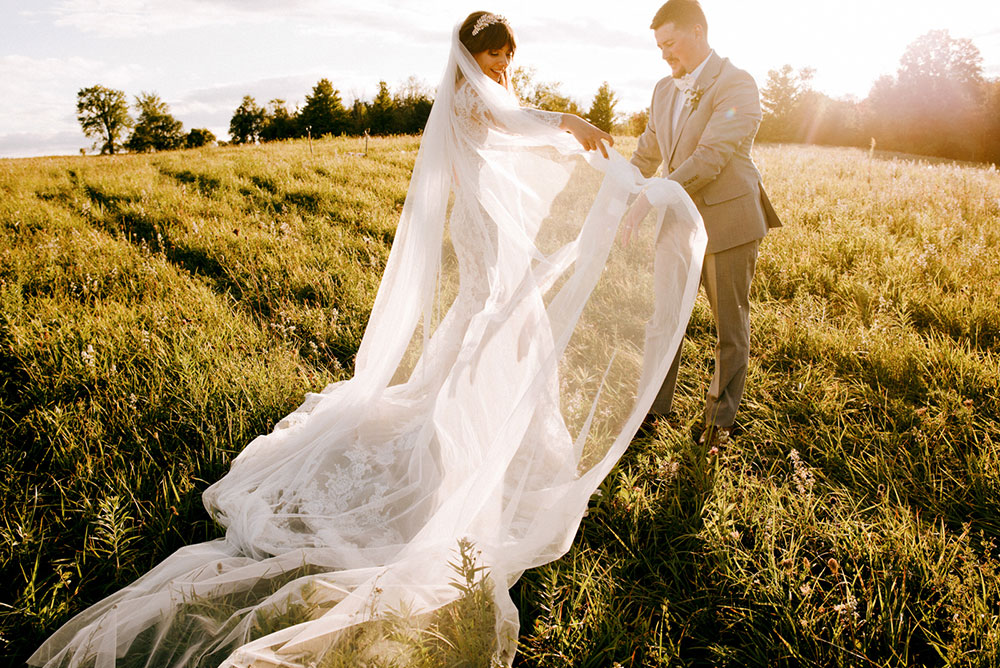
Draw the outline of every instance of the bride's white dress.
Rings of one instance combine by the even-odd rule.
[[[662,180],[647,182],[615,151],[609,160],[582,151],[558,126],[558,116],[521,108],[508,92],[483,75],[455,31],[449,62],[426,129],[392,250],[355,366],[355,377],[308,396],[302,406],[240,452],[228,474],[205,491],[205,506],[226,529],[225,538],[180,549],[140,579],[73,618],[32,655],[31,664],[50,666],[317,666],[349,650],[357,666],[380,661],[406,665],[408,647],[384,620],[402,618],[432,628],[435,614],[468,594],[453,564],[461,560],[460,545],[476,560],[493,623],[482,664],[513,661],[519,622],[507,590],[525,570],[558,558],[567,550],[592,494],[623,452],[644,416],[679,344],[696,294],[706,238],[696,209],[677,184]],[[630,197],[644,187],[656,187],[668,210],[637,244],[625,250],[614,245],[617,227]]]

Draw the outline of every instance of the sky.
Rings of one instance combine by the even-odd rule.
[[[442,78],[453,26],[473,10],[490,10],[507,16],[520,41],[514,64],[534,68],[536,81],[557,82],[586,109],[602,81],[608,81],[619,98],[618,111],[631,112],[647,107],[655,81],[669,74],[647,27],[661,0],[592,3],[581,0],[492,0],[474,3],[456,0],[163,0],[0,0],[0,157],[76,154],[94,143],[82,134],[75,113],[76,92],[97,83],[125,91],[131,102],[141,92],[157,93],[186,128],[207,127],[222,140],[228,137],[228,121],[246,93],[263,105],[273,98],[284,98],[294,110],[322,77],[330,79],[346,101],[373,98],[381,79],[394,88],[413,75],[432,90]],[[879,75],[894,74],[906,46],[931,29],[947,29],[953,37],[970,38],[982,53],[985,76],[1000,78],[1000,3],[993,0],[847,0],[813,3],[801,0],[702,0],[709,24],[709,41],[718,53],[751,73],[762,86],[769,70],[785,65],[814,68],[813,88],[832,96],[864,98]]]

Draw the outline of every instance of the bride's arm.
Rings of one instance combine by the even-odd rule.
[[[608,146],[613,146],[614,142],[613,137],[608,133],[601,130],[584,119],[574,114],[539,110],[523,107],[529,114],[537,117],[544,122],[552,126],[568,132],[578,141],[585,150],[599,150],[605,158],[609,157],[603,142],[607,142]]]
[[[539,110],[520,106],[520,111],[527,114],[548,125],[569,132],[585,150],[599,150],[606,159],[609,155],[603,142],[612,147],[614,143],[613,137],[575,114]],[[481,99],[472,86],[466,82],[460,86],[457,92],[456,109],[459,115],[465,115],[483,124],[497,128],[503,128],[506,124],[494,117],[486,103]]]
[[[559,127],[572,134],[585,150],[599,150],[606,159],[608,155],[603,142],[606,141],[609,146],[613,146],[614,142],[613,137],[608,133],[603,131],[577,115],[563,112]]]

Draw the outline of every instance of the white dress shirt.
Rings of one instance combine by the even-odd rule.
[[[687,74],[679,78],[675,78],[674,82],[681,94],[676,99],[673,111],[673,123],[672,128],[675,133],[677,130],[683,108],[687,99],[684,92],[694,86],[697,79],[714,50],[710,50],[709,54],[706,57],[696,68]]]

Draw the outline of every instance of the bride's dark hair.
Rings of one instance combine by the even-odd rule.
[[[516,51],[516,41],[512,30],[505,20],[497,20],[484,27],[473,36],[473,31],[479,19],[490,12],[478,11],[469,15],[463,23],[459,31],[459,39],[472,55],[488,50],[499,50],[509,46],[512,51]]]

